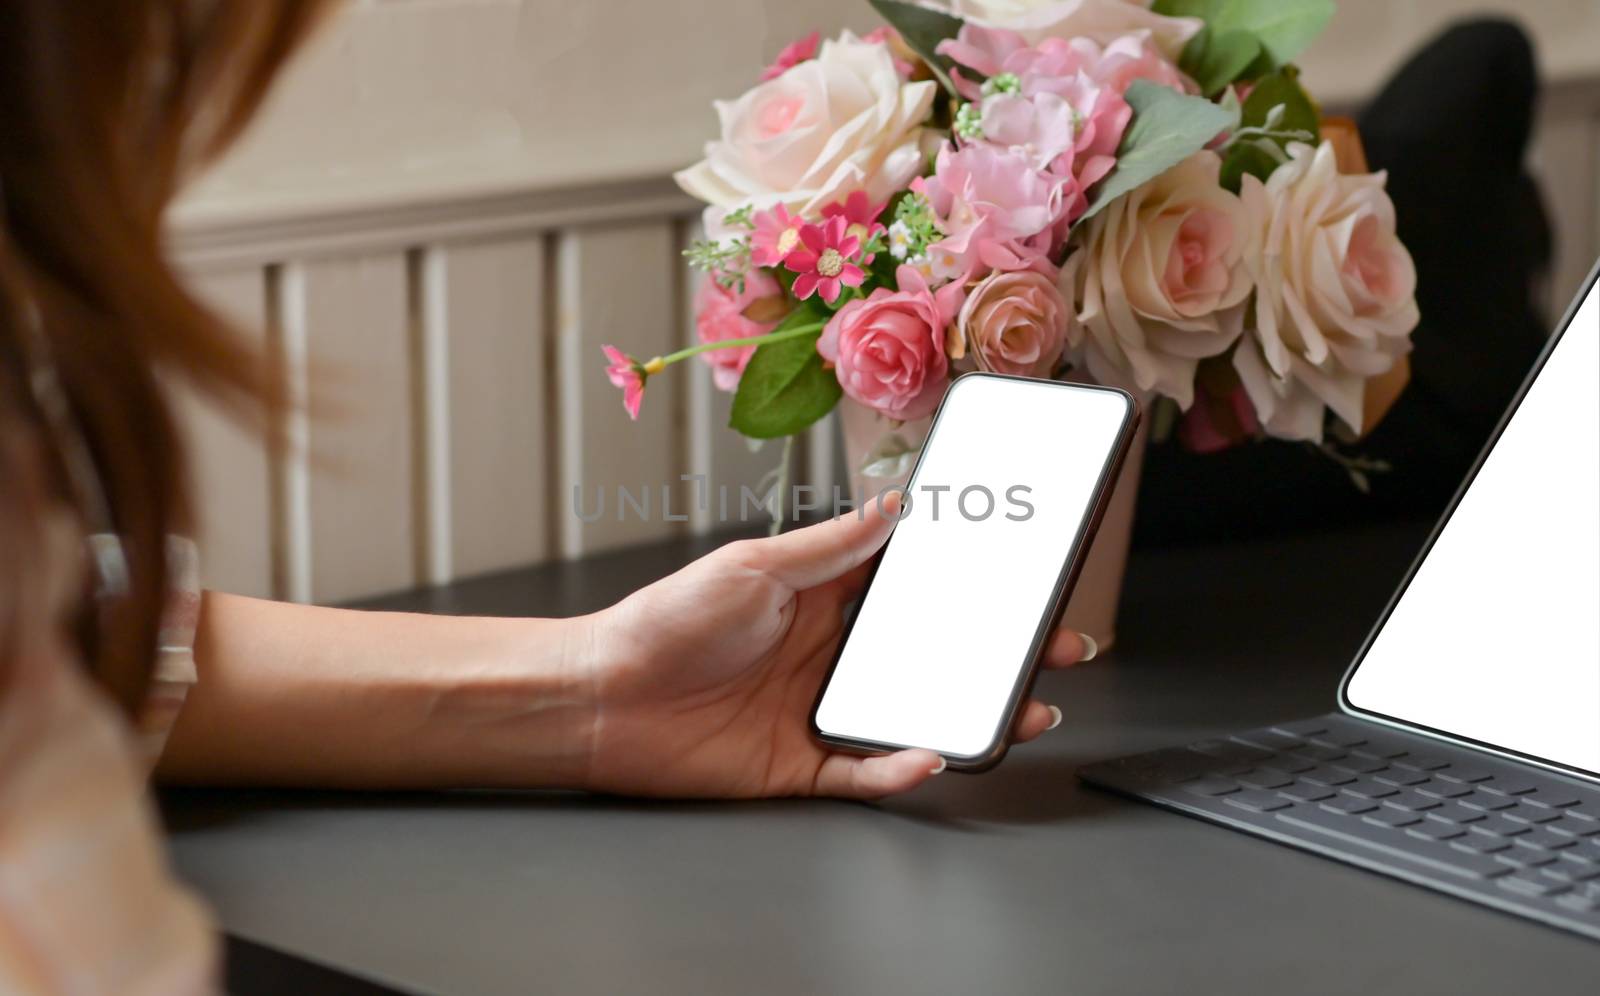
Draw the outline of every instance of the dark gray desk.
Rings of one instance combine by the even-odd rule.
[[[876,805],[804,800],[746,804],[667,804],[534,793],[398,795],[172,792],[163,799],[180,872],[212,901],[233,941],[235,992],[377,992],[342,972],[410,991],[457,994],[542,993],[1356,993],[1593,992],[1600,975],[1600,946],[1329,861],[1079,787],[1072,775],[1079,762],[1330,709],[1337,677],[1421,539],[1419,528],[1388,528],[1275,542],[1137,555],[1130,569],[1119,650],[1105,659],[1041,681],[1039,694],[1065,709],[1066,723],[985,776],[944,775],[911,796]],[[384,606],[452,612],[572,613],[598,606],[671,569],[692,553],[685,544],[488,579],[384,601]]]

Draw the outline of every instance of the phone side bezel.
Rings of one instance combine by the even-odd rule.
[[[989,770],[1005,758],[1021,708],[1031,693],[1048,640],[1059,625],[1128,454],[1142,417],[1139,401],[1127,391],[1109,386],[1057,381],[974,370],[955,379],[937,409],[915,465],[907,479],[907,488],[914,484],[922,462],[938,430],[948,400],[962,381],[975,378],[1022,381],[1032,386],[1115,394],[1124,401],[1124,413],[1118,436],[1107,454],[1094,487],[1092,504],[1067,551],[1047,608],[1031,641],[1029,651],[996,728],[996,735],[986,750],[974,755],[941,754],[950,770],[973,773]],[[856,606],[844,623],[840,639],[807,718],[812,737],[821,744],[850,753],[878,755],[919,746],[836,736],[819,729],[817,715],[866,596],[893,535],[893,530],[874,559]],[[876,496],[862,496],[867,501],[876,501]]]

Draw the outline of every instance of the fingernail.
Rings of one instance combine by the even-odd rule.
[[[1061,724],[1063,717],[1062,711],[1056,705],[1049,705],[1048,708],[1052,717],[1050,724],[1046,727],[1046,731],[1055,729]]]
[[[1079,659],[1080,662],[1090,661],[1096,657],[1098,652],[1098,645],[1094,638],[1087,634],[1080,634],[1084,647],[1083,652]]]
[[[947,762],[945,758],[941,756],[939,759],[937,764],[931,769],[930,774],[932,775],[936,775],[945,771],[947,767]]]

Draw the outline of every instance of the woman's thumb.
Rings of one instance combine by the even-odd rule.
[[[750,546],[757,567],[797,592],[829,582],[863,564],[877,552],[891,531],[900,513],[899,495],[891,491],[882,501],[870,500],[860,509],[845,513],[831,520],[754,542]]]

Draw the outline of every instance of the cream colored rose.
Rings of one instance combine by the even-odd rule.
[[[887,45],[862,41],[847,31],[838,39],[825,42],[816,58],[798,64],[732,102],[718,101],[715,105],[721,121],[721,138],[706,144],[706,159],[674,175],[681,188],[713,206],[707,211],[708,230],[714,234],[724,211],[749,203],[762,210],[779,203],[808,218],[818,218],[823,207],[864,189],[874,203],[884,202],[918,175],[927,160],[921,143],[938,84],[930,81],[903,83]]]
[[[1204,25],[1199,18],[1163,16],[1150,11],[1147,0],[988,0],[952,0],[951,11],[958,16],[987,26],[1005,28],[1019,33],[1032,45],[1045,38],[1088,38],[1103,46],[1124,35],[1146,30],[1151,40],[1169,60],[1176,62],[1184,46]]]
[[[1240,337],[1251,280],[1247,266],[1256,234],[1242,200],[1218,185],[1220,159],[1214,152],[1202,151],[1117,200],[1090,221],[1081,262],[1074,278],[1079,319],[1087,333],[1082,353],[1091,374],[1098,380],[1171,397],[1185,409],[1192,403],[1195,370],[1201,359],[1222,353]]]
[[[1283,438],[1322,440],[1325,408],[1331,410],[1355,434],[1361,434],[1364,391],[1368,378],[1385,373],[1410,349],[1410,333],[1420,318],[1414,295],[1416,276],[1411,256],[1396,235],[1394,208],[1384,189],[1385,173],[1339,174],[1333,145],[1326,142],[1315,148],[1298,142],[1290,145],[1290,161],[1274,171],[1265,183],[1247,175],[1240,193],[1262,233],[1250,263],[1257,290],[1253,329],[1234,354],[1234,364],[1267,432]]]

